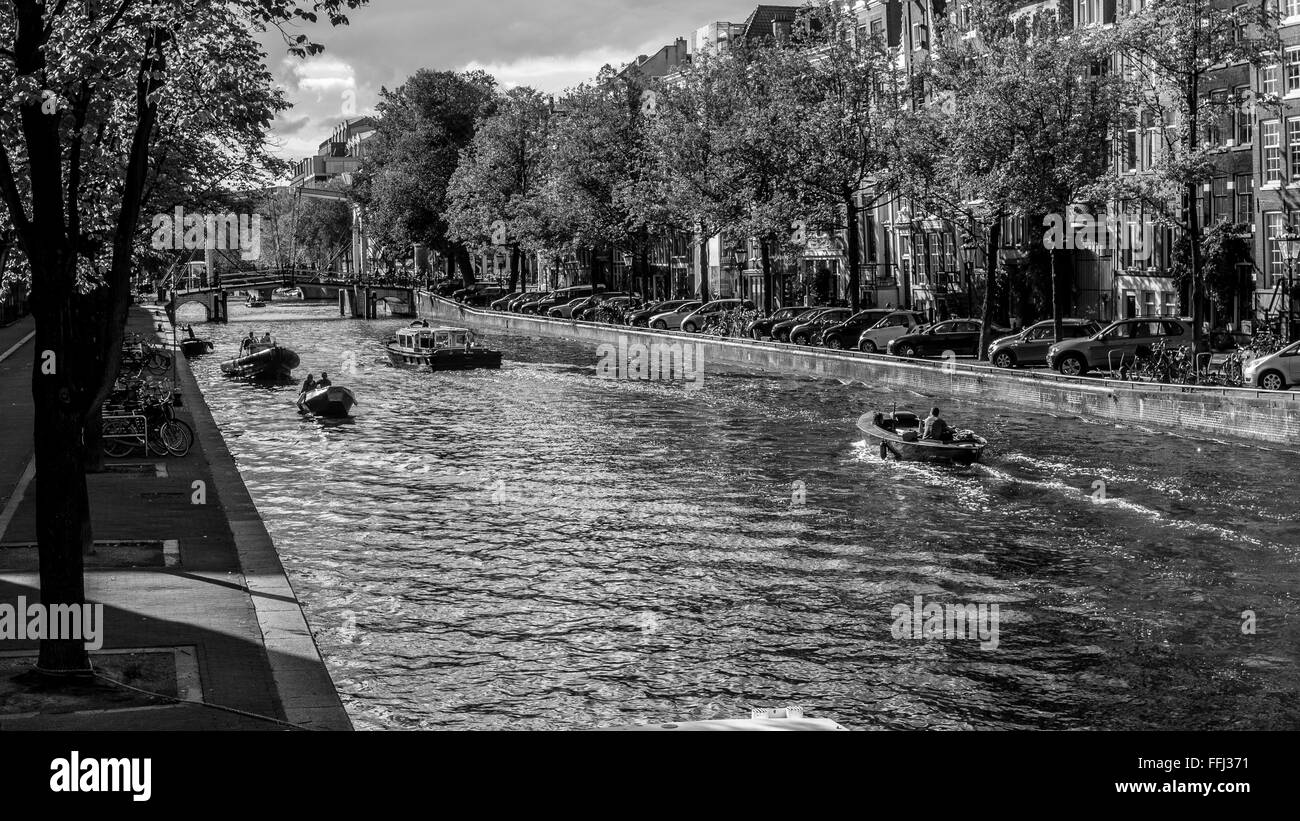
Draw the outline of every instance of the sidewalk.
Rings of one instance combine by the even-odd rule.
[[[351,728],[271,543],[185,362],[178,353],[178,384],[185,406],[176,410],[196,431],[194,449],[184,458],[138,456],[109,462],[110,472],[88,477],[96,552],[87,558],[86,588],[89,601],[104,604],[104,649],[92,654],[92,662],[104,670],[152,671],[153,678],[136,679],[139,688],[185,700],[181,705],[105,686],[68,698],[16,691],[11,672],[21,666],[14,656],[35,656],[36,641],[0,642],[0,671],[11,673],[0,689],[0,730],[41,729],[286,729],[270,719],[318,729]],[[0,504],[13,493],[31,453],[30,344],[0,365]],[[33,481],[0,536],[0,604],[39,600]],[[127,329],[143,334],[153,330],[156,319],[139,308],[133,309]],[[193,504],[195,482],[203,482],[207,503]],[[241,715],[199,705],[198,701],[250,714]],[[151,687],[139,682],[166,679],[167,687]],[[0,330],[0,354],[8,347],[2,343],[11,328]]]

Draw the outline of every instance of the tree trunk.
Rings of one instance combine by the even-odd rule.
[[[454,254],[456,262],[461,271],[462,280],[463,286],[467,288],[472,287],[475,283],[475,274],[472,260],[467,247],[462,244],[458,243],[454,245]]]
[[[509,279],[508,292],[512,293],[516,291],[519,282],[521,255],[520,250],[518,246],[512,246],[510,254],[510,275]]]
[[[710,302],[709,269],[710,263],[708,250],[709,240],[704,237],[701,230],[698,246],[697,280],[699,298],[703,305]]]
[[[990,226],[988,234],[986,276],[980,339],[977,355],[978,361],[988,361],[989,348],[993,341],[992,324],[995,307],[995,299],[999,250],[1001,244],[1002,224],[1002,215],[998,214]]]
[[[859,215],[855,197],[850,193],[846,198],[846,221],[848,236],[848,270],[849,306],[853,313],[857,313],[860,309],[860,282],[861,254],[860,239],[858,231]]]
[[[770,245],[770,238],[765,237],[760,243],[760,249],[763,278],[764,301],[763,306],[764,316],[771,316],[774,311],[774,279],[773,275]]]
[[[1051,290],[1052,312],[1055,342],[1059,344],[1064,340],[1063,327],[1063,314],[1061,300],[1061,287],[1060,283],[1061,275],[1059,261],[1060,249],[1053,249],[1049,251],[1051,274]]]

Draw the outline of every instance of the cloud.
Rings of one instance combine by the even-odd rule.
[[[634,0],[563,0],[541,3],[530,0],[440,0],[378,0],[349,14],[350,25],[336,28],[320,24],[293,29],[325,45],[325,53],[306,60],[286,59],[283,38],[274,30],[261,39],[272,59],[271,68],[298,116],[277,122],[275,129],[293,158],[308,156],[342,118],[372,111],[382,87],[395,88],[422,67],[437,70],[486,69],[507,87],[525,84],[553,94],[593,77],[605,63],[621,66],[641,54],[649,54],[715,20],[743,21],[755,5],[724,0],[661,0],[652,4]],[[300,129],[302,137],[280,129],[281,124],[298,123],[305,115],[311,122]],[[353,94],[349,116],[343,94]]]

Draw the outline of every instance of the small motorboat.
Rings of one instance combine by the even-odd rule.
[[[295,352],[274,342],[259,341],[245,344],[239,358],[223,363],[220,370],[229,377],[276,380],[290,377],[294,368],[299,366],[301,360]]]
[[[403,367],[428,368],[435,371],[445,371],[500,368],[502,364],[502,353],[487,347],[479,342],[473,331],[464,328],[450,327],[430,327],[427,322],[414,322],[410,328],[399,330],[396,337],[388,340],[385,347],[392,365]]]
[[[209,340],[203,339],[191,338],[182,340],[180,344],[184,355],[188,358],[193,358],[204,355],[210,352],[214,349],[213,343]]]
[[[307,394],[300,404],[302,408],[316,416],[331,418],[346,418],[357,401],[354,395],[347,387],[329,386],[317,389]]]
[[[980,460],[988,444],[986,440],[969,431],[955,431],[952,439],[948,441],[925,440],[921,438],[923,423],[918,414],[902,411],[887,414],[879,412],[862,416],[856,426],[872,440],[879,442],[881,458],[887,459],[892,455],[896,460],[942,462],[968,466]]]
[[[305,297],[301,288],[293,287],[295,288],[279,288],[274,291],[274,296],[284,300],[301,300]]]
[[[266,302],[258,298],[254,295],[250,295],[245,304],[247,308],[266,308]]]

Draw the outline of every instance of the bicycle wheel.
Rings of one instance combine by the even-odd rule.
[[[159,427],[159,437],[171,456],[182,457],[188,454],[193,444],[194,436],[192,429],[186,422],[178,419],[171,419]]]
[[[161,425],[155,426],[151,423],[147,435],[147,452],[157,456],[166,456],[171,452],[163,440],[161,433],[162,429],[167,423],[163,422]]]
[[[105,438],[101,441],[104,454],[112,458],[124,458],[131,455],[135,449],[133,445],[121,439],[115,438]]]
[[[151,371],[159,373],[165,372],[170,369],[172,365],[172,361],[170,357],[164,354],[157,352],[152,352],[146,361],[145,366]]]

